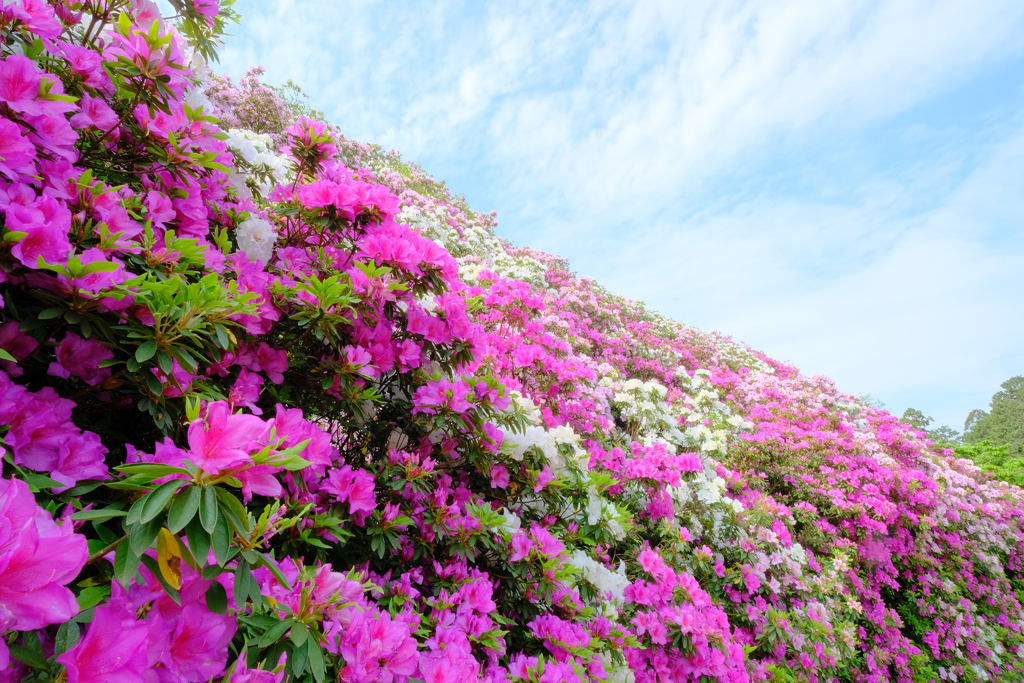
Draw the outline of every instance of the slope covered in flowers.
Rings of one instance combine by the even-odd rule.
[[[895,418],[726,338],[679,325],[574,275],[558,258],[511,245],[496,236],[494,215],[477,213],[399,155],[352,141],[260,82],[258,69],[237,85],[204,66],[230,12],[212,0],[176,0],[177,29],[162,21],[150,0],[8,0],[0,10],[0,199],[4,238],[0,253],[0,425],[5,449],[0,507],[0,679],[80,682],[461,681],[1024,681],[1024,493],[935,448]]]

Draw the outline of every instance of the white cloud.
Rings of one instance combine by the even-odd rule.
[[[732,334],[805,369],[833,375],[841,388],[910,403],[952,424],[985,401],[1022,360],[1013,340],[1020,339],[1021,292],[1021,138],[1003,111],[982,130],[906,122],[896,137],[904,156],[890,156],[881,140],[886,125],[993,66],[1024,55],[1024,4],[1013,0],[689,0],[481,3],[459,0],[412,3],[322,0],[243,3],[244,23],[224,53],[226,69],[237,75],[258,62],[275,82],[293,78],[351,137],[393,146],[464,193],[482,210],[498,209],[507,236],[566,256],[581,270],[682,320]]]
[[[1024,371],[1024,356],[1020,342],[1024,335],[1024,236],[1024,180],[1018,171],[1024,158],[1024,129],[996,146],[990,156],[931,209],[907,215],[905,204],[886,197],[857,206],[829,205],[761,198],[688,226],[683,232],[663,225],[613,259],[594,251],[583,260],[583,269],[614,290],[648,302],[665,314],[703,328],[721,330],[809,373],[827,374],[850,393],[872,393],[897,413],[914,406],[957,428],[970,409],[983,406],[1005,378]]]

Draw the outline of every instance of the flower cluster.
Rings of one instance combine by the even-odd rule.
[[[1019,589],[1024,570],[1024,495],[937,449],[891,416],[728,339],[674,323],[571,273],[563,260],[501,240],[493,214],[479,214],[399,154],[350,140],[285,90],[264,85],[256,68],[237,87],[205,66],[231,12],[229,1],[171,0],[177,18],[164,20],[152,0],[10,0],[0,7],[0,434],[4,452],[0,509],[0,680],[271,683],[280,681],[553,683],[563,681],[960,681],[1024,679],[1024,624]]]

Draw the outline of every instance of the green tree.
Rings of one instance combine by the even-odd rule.
[[[926,416],[919,410],[912,408],[908,408],[901,417],[900,421],[922,431],[926,431],[933,420],[930,416]]]
[[[978,410],[972,411],[965,423],[964,441],[968,444],[978,444],[987,440],[994,446],[1008,446],[1008,455],[1014,457],[1024,456],[1024,376],[1015,376],[1001,384],[1001,390],[993,395],[988,412]]]
[[[961,444],[961,434],[954,429],[945,425],[932,428],[928,428],[933,423],[933,418],[914,408],[908,408],[901,417],[900,421],[926,433],[927,437],[936,444],[942,446],[955,446]]]

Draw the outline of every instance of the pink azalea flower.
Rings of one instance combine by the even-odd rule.
[[[507,469],[501,465],[494,465],[491,470],[491,487],[504,489],[508,487],[509,483],[509,474]]]
[[[146,193],[144,203],[148,212],[148,218],[156,225],[164,225],[168,222],[174,220],[176,213],[170,199],[165,195],[155,190],[151,190]]]
[[[530,535],[533,540],[538,551],[543,557],[554,557],[562,554],[565,550],[565,545],[545,528],[534,522],[531,526]]]
[[[254,465],[234,474],[242,483],[243,500],[246,504],[251,500],[253,493],[271,497],[280,497],[283,493],[283,489],[277,475],[283,470],[269,465]]]
[[[555,478],[547,465],[537,475],[536,483],[533,489],[535,493],[538,493],[546,487],[551,482],[555,480]]]
[[[277,673],[271,671],[259,669],[249,669],[246,665],[245,658],[243,657],[238,659],[236,667],[230,678],[230,683],[282,683],[285,671],[283,670]]]
[[[437,344],[447,343],[451,341],[451,334],[448,330],[444,320],[426,311],[419,304],[411,304],[407,313],[407,328],[410,333],[422,335],[425,340]]]
[[[19,322],[11,320],[0,325],[0,347],[9,353],[18,361],[25,359],[35,351],[39,344],[34,338],[19,331]],[[20,377],[23,373],[22,368],[16,363],[9,361],[0,361],[0,368],[7,372],[11,377]]]
[[[77,645],[58,657],[57,661],[66,668],[68,683],[145,683],[144,672],[149,668],[147,653],[149,630],[147,623],[136,619],[135,612],[127,602],[123,589],[115,583],[111,598],[105,603],[97,607],[86,634]]]
[[[208,22],[212,27],[213,21],[219,12],[219,4],[218,0],[193,0],[193,6],[196,11],[207,19]]]
[[[328,480],[322,484],[322,490],[334,494],[339,501],[348,503],[351,514],[372,512],[376,506],[376,500],[374,492],[375,481],[373,475],[367,471],[354,469],[347,464],[340,468],[331,470],[328,475]]]
[[[163,387],[163,395],[167,398],[174,398],[182,395],[187,392],[196,376],[181,366],[177,359],[172,359],[172,369],[170,379],[165,375],[161,369],[157,368],[151,368],[150,372],[160,380]]]
[[[114,266],[114,270],[109,270],[86,274],[79,277],[69,278],[62,274],[58,274],[58,280],[61,284],[60,290],[69,294],[74,292],[81,296],[95,298],[102,292],[130,279],[131,275],[125,271],[124,264],[115,258],[108,259],[102,250],[96,248],[92,248],[83,252],[77,257],[82,265],[100,262],[105,262]]]
[[[287,351],[283,349],[277,349],[265,343],[261,342],[255,349],[250,348],[247,353],[239,355],[237,363],[254,371],[263,371],[274,384],[281,384],[284,380],[283,373],[287,371],[288,367]]]
[[[450,646],[443,649],[436,649],[421,655],[419,662],[420,676],[425,683],[462,683],[468,681],[474,681],[479,679],[479,664],[467,649]]]
[[[70,524],[57,526],[49,513],[39,507],[25,483],[17,479],[2,479],[0,483],[0,629],[32,630],[67,621],[80,611],[74,594],[64,586],[74,579],[84,566],[88,553],[85,537],[74,533]]]
[[[10,179],[17,182],[24,175],[29,176],[35,174],[35,165],[36,151],[35,147],[24,135],[23,129],[15,123],[5,118],[0,118],[0,171]]]
[[[411,636],[408,624],[393,619],[388,613],[371,614],[358,609],[353,611],[350,623],[340,636],[339,651],[346,663],[340,674],[341,683],[390,683],[400,677],[411,676],[416,670],[418,663],[416,641]]]
[[[105,460],[107,450],[96,433],[88,432],[74,435],[62,442],[59,447],[57,465],[50,473],[50,477],[69,487],[73,486],[79,481],[88,479],[103,480],[111,479]],[[55,488],[56,491],[64,490]]]
[[[140,26],[145,27],[149,27],[155,21],[159,21],[162,15],[159,6],[152,0],[130,0],[129,5],[136,23]]]
[[[308,441],[305,450],[299,455],[304,459],[318,466],[328,466],[332,464],[336,456],[337,452],[331,441],[331,436],[321,428],[305,419],[301,410],[296,408],[286,408],[281,404],[276,404],[276,417],[272,420],[277,439],[283,439],[283,448],[290,448],[296,446],[304,441]]]
[[[115,127],[119,121],[117,114],[101,99],[86,95],[79,100],[80,112],[71,117],[70,122],[73,127],[79,129],[94,128],[105,133]]]
[[[415,369],[421,365],[422,361],[422,351],[420,346],[413,340],[404,340],[401,344],[401,350],[398,355],[398,362],[403,370]]]
[[[14,111],[26,114],[41,114],[45,111],[37,99],[39,92],[41,80],[41,76],[34,62],[29,58],[19,55],[12,55],[0,62],[0,101],[4,101]]]
[[[72,127],[66,118],[60,115],[42,114],[40,115],[25,115],[26,121],[32,126],[33,130],[31,138],[38,147],[66,160],[73,162],[78,160],[78,151],[74,148],[78,138],[78,134]],[[64,103],[52,101],[46,101],[51,108],[55,105]],[[55,95],[58,88],[53,88]]]
[[[148,617],[150,624],[150,659],[154,658],[181,681],[199,682],[209,680],[222,674],[226,664],[228,654],[227,647],[235,633],[236,627],[234,617],[210,612],[205,603],[205,591],[212,582],[194,579],[183,588],[182,606],[176,605],[164,594],[155,602],[155,608]]]
[[[20,0],[16,4],[3,7],[1,12],[6,19],[17,19],[31,32],[43,38],[54,38],[60,35],[62,27],[56,16],[52,7],[42,0]]]
[[[108,91],[112,88],[109,77],[103,69],[101,55],[91,49],[64,41],[55,41],[74,73],[84,78],[86,84],[99,90]]]
[[[113,358],[113,352],[105,345],[95,341],[83,339],[73,332],[68,332],[63,340],[56,350],[56,361],[50,364],[46,374],[58,377],[67,378],[73,375],[83,380],[87,385],[94,386],[100,383],[111,375],[111,369],[98,366],[100,361]]]
[[[257,407],[256,403],[259,399],[264,379],[257,374],[243,368],[231,389],[228,398],[229,404],[233,407],[246,407],[256,415],[262,415],[262,410]]]
[[[5,373],[0,373],[0,424],[9,425],[4,440],[13,452],[15,463],[42,472],[48,472],[52,478],[71,486],[80,478],[107,479],[108,475],[104,461],[106,450],[97,435],[79,430],[71,421],[72,401],[58,397],[52,388],[46,387],[34,394],[11,382]]]
[[[11,204],[6,207],[6,227],[8,231],[25,233],[25,237],[14,243],[10,251],[22,264],[30,268],[37,268],[40,259],[49,264],[59,264],[67,258],[73,249],[67,237],[71,222],[71,214],[66,208],[49,195],[44,195],[29,205]]]
[[[522,560],[529,556],[530,552],[534,546],[533,542],[526,533],[519,531],[513,535],[510,542],[511,550],[509,557],[510,562],[514,562]]]
[[[190,448],[189,458],[194,464],[205,472],[216,473],[247,463],[251,463],[251,452],[260,450],[265,446],[268,435],[268,425],[259,418],[252,415],[232,414],[229,405],[221,400],[206,405],[205,415],[190,424],[187,437]]]

